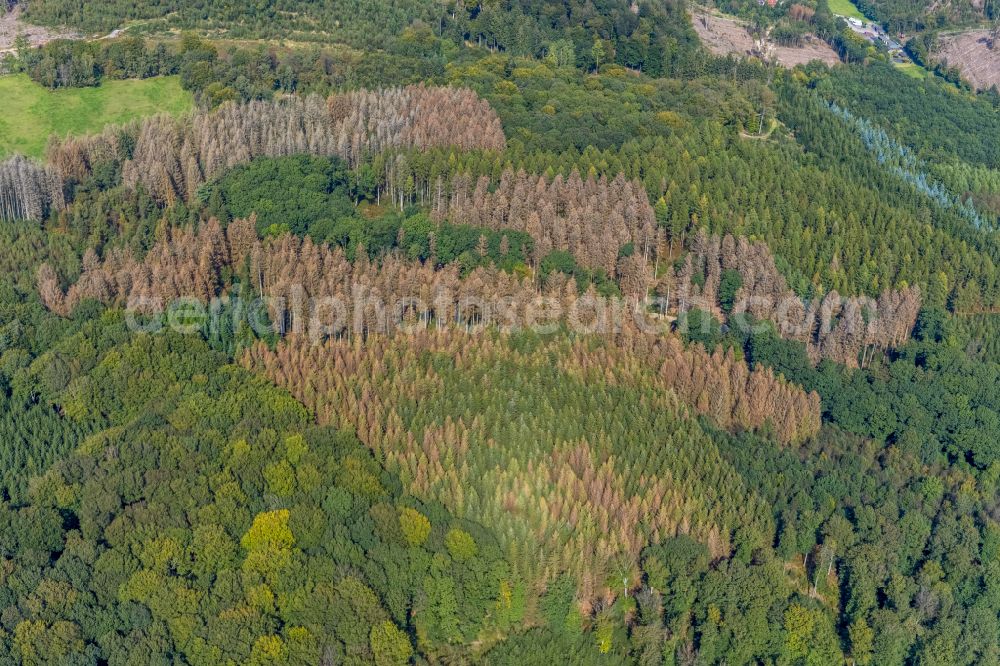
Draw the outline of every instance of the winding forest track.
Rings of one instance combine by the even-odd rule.
[[[751,134],[741,130],[739,134],[741,138],[751,140],[766,140],[770,138],[777,127],[779,123],[775,118],[770,118],[768,128],[766,132],[759,134]]]

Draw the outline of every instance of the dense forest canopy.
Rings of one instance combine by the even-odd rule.
[[[484,2],[77,2],[29,0],[24,17],[101,36],[127,26],[127,36],[17,45],[2,66],[49,88],[100,88],[105,80],[176,75],[197,106],[186,115],[147,117],[88,136],[53,137],[42,161],[12,155],[0,162],[0,647],[0,662],[22,664],[573,664],[974,665],[1000,662],[1000,267],[1000,116],[996,95],[903,74],[877,49],[849,48],[827,2],[722,4],[781,45],[813,32],[839,49],[848,63],[780,69],[766,58],[708,55],[682,3],[504,0]],[[899,31],[976,20],[972,8],[873,2],[860,9]]]
[[[267,0],[251,3],[228,0],[183,0],[123,2],[82,3],[60,0],[32,0],[26,3],[26,16],[31,20],[46,25],[69,25],[88,32],[107,33],[129,22],[148,22],[187,28],[224,28],[235,37],[286,37],[310,35],[317,39],[321,36],[332,41],[359,40],[369,37],[387,37],[395,35],[415,20],[436,21],[443,7],[425,0],[404,3],[323,1],[319,3],[300,0]]]
[[[858,0],[857,4],[865,14],[882,22],[892,31],[909,33],[978,23],[983,20],[996,20],[1000,15],[1000,8],[996,3],[989,0],[985,2],[960,2],[938,3],[914,2],[903,0]]]
[[[361,48],[413,36],[411,31],[427,29],[454,42],[466,40],[519,55],[543,55],[546,49],[577,65],[598,65],[601,57],[593,47],[595,39],[607,42],[605,57],[630,67],[662,71],[665,63],[679,48],[691,51],[695,41],[692,30],[677,18],[683,18],[683,6],[652,3],[629,3],[624,0],[539,2],[530,0],[507,0],[485,3],[443,3],[419,0],[405,2],[349,1],[266,0],[252,4],[219,0],[171,0],[164,2],[79,3],[65,0],[32,0],[26,4],[26,17],[44,25],[67,25],[89,32],[106,33],[132,23],[149,32],[170,28],[220,30],[231,39],[264,38],[346,43]]]
[[[882,63],[863,68],[837,68],[829,77],[817,82],[816,87],[824,97],[847,107],[890,131],[918,151],[919,155],[931,161],[959,161],[993,170],[1000,169],[1000,116],[997,112],[997,100],[984,96],[976,96],[960,93],[943,81],[931,79],[925,82],[918,82]],[[890,86],[899,93],[895,95],[877,95],[872,92],[881,86]]]

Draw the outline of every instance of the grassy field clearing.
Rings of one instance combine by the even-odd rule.
[[[850,0],[829,0],[828,4],[832,13],[851,18],[856,18],[860,20],[868,20]]]
[[[903,64],[896,64],[897,68],[904,73],[909,76],[916,79],[926,79],[930,74],[930,72],[917,64],[911,62]]]
[[[181,89],[178,77],[161,77],[142,80],[105,81],[100,87],[49,90],[33,82],[25,75],[0,76],[0,99],[3,103],[0,113],[0,158],[16,152],[35,157],[41,157],[51,133],[61,136],[98,132],[107,124],[121,123],[139,117],[163,112],[177,114],[193,107],[191,94]]]

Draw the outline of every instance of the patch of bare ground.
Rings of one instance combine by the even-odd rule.
[[[749,56],[754,54],[755,48],[754,40],[743,24],[735,19],[717,16],[709,13],[697,12],[692,15],[692,23],[702,42],[710,52],[716,55],[724,55],[731,54],[743,56]]]
[[[837,53],[829,45],[813,35],[808,35],[804,37],[802,45],[794,47],[778,46],[774,50],[779,63],[786,67],[791,68],[801,64],[805,64],[818,59],[831,67],[841,62]]]
[[[985,90],[995,85],[1000,87],[1000,42],[990,49],[990,31],[983,29],[948,35],[942,35],[939,39],[939,47],[935,54],[935,59],[959,68],[963,77],[979,90]]]
[[[14,50],[15,41],[19,35],[24,35],[32,46],[39,46],[58,38],[75,38],[80,36],[71,32],[64,32],[44,27],[27,24],[20,19],[21,9],[20,5],[14,5],[13,9],[0,16],[0,56]]]
[[[801,46],[780,46],[765,40],[758,41],[749,33],[745,24],[736,18],[722,16],[702,11],[697,11],[692,14],[692,23],[702,42],[710,52],[716,55],[734,55],[744,57],[754,56],[760,57],[765,50],[774,56],[779,64],[789,68],[815,60],[819,60],[830,65],[840,62],[838,55],[829,45],[812,35],[806,35]]]

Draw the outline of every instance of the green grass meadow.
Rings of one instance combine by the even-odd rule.
[[[855,18],[861,20],[868,20],[850,0],[829,0],[828,3],[832,13],[850,18]]]
[[[913,78],[918,79],[925,79],[930,76],[930,72],[917,64],[911,62],[909,63],[895,65],[900,71]]]
[[[50,134],[65,136],[99,132],[105,125],[125,122],[138,117],[162,113],[178,114],[194,106],[192,96],[181,88],[178,77],[160,77],[141,80],[107,80],[100,87],[49,90],[33,82],[25,74],[0,76],[0,158],[16,152],[37,158],[42,156]]]

